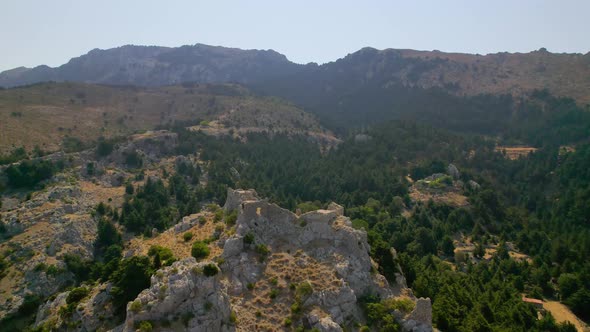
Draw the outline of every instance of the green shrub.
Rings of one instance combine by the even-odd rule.
[[[132,168],[140,168],[143,164],[143,159],[141,155],[136,151],[131,151],[133,152],[126,153],[125,159],[126,165]]]
[[[301,313],[302,309],[301,303],[298,301],[296,301],[296,302],[292,304],[290,308],[292,313],[293,314],[297,314]]]
[[[45,263],[41,262],[36,265],[35,264],[34,271],[38,272],[42,272],[46,270],[47,269],[47,265]]]
[[[276,277],[274,277],[269,280],[269,281],[273,286],[277,286],[278,284],[278,278]]]
[[[200,225],[204,225],[207,221],[207,220],[204,216],[200,216],[198,219],[198,221]]]
[[[142,310],[142,305],[140,301],[138,300],[136,300],[131,303],[130,308],[131,311],[136,313]]]
[[[148,321],[140,321],[137,327],[139,331],[144,332],[151,332],[153,329],[152,323]]]
[[[224,215],[224,211],[221,209],[217,209],[214,214],[214,222],[218,222],[222,220]]]
[[[210,277],[216,275],[219,271],[218,267],[214,264],[208,264],[203,267],[203,274],[208,277]]]
[[[313,293],[313,288],[311,284],[307,281],[306,281],[299,284],[296,289],[296,297],[300,299],[310,295]]]
[[[148,252],[148,256],[153,257],[153,265],[156,270],[162,266],[169,266],[177,260],[170,249],[158,245],[154,245],[150,247]]]
[[[128,182],[125,187],[125,193],[128,195],[132,195],[134,192],[134,187],[132,183],[130,182]]]
[[[244,235],[243,240],[244,244],[253,244],[255,240],[254,234],[252,232],[248,232],[248,233]]]
[[[284,322],[284,326],[288,327],[292,325],[292,319],[290,317],[286,317],[288,318],[285,318]]]
[[[66,303],[69,304],[75,303],[76,304],[78,303],[87,296],[88,296],[89,292],[88,288],[83,287],[79,287],[71,290],[68,294],[66,298]]]
[[[205,258],[209,256],[210,252],[210,250],[205,242],[201,241],[197,241],[193,243],[191,251],[191,255],[198,260],[204,259]]]
[[[193,237],[193,233],[191,232],[185,232],[183,235],[183,239],[185,242],[189,242]]]
[[[235,210],[229,214],[225,217],[225,221],[228,226],[232,226],[235,225],[237,218],[237,210]]]
[[[105,140],[105,139],[106,138],[103,137],[99,138],[96,150],[98,157],[105,157],[111,154],[114,148],[114,143],[110,141]]]
[[[274,299],[278,296],[279,292],[277,289],[272,289],[269,294],[270,299]]]
[[[184,326],[187,327],[188,327],[190,320],[194,318],[195,316],[193,312],[186,312],[181,315],[181,320]]]
[[[25,160],[17,165],[11,165],[4,170],[8,181],[8,185],[14,188],[32,188],[40,182],[52,177],[57,168],[52,162],[44,160],[31,161],[29,160]]]
[[[258,244],[257,246],[256,244],[255,250],[259,255],[264,256],[268,256],[270,253],[270,251],[266,245],[262,244]]]
[[[392,331],[397,331],[400,327],[393,315],[393,311],[397,309],[405,313],[410,313],[413,309],[415,304],[409,299],[388,299],[380,301],[375,297],[367,297],[361,300],[369,325],[378,328],[379,330]]]

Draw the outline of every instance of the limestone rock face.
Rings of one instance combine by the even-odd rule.
[[[59,325],[63,330],[64,325],[77,325],[79,331],[89,331],[106,330],[114,327],[114,314],[112,309],[110,292],[113,286],[109,283],[101,284],[94,288],[87,298],[82,299],[70,317],[67,317],[67,322],[64,322],[59,310],[67,305],[66,298],[70,292],[68,291],[59,294],[53,299],[40,306],[35,321],[35,327],[45,330],[58,330]]]
[[[270,247],[272,251],[294,251],[301,249],[315,259],[335,266],[338,276],[342,278],[354,289],[356,294],[364,294],[370,291],[386,296],[391,295],[388,287],[378,287],[371,269],[371,261],[365,232],[353,229],[349,219],[340,215],[340,209],[311,211],[298,217],[290,211],[264,201],[254,201],[248,200],[240,204],[235,236],[226,242],[226,248],[230,249],[230,244],[248,234],[253,234],[256,243],[260,243]],[[223,255],[225,259],[231,261],[237,258],[235,250],[226,250]]]
[[[225,211],[232,211],[236,210],[243,201],[251,201],[249,200],[255,201],[260,200],[256,191],[252,189],[248,190],[236,189],[238,190],[228,189],[228,191],[225,205],[223,207]]]
[[[231,306],[220,275],[208,276],[203,273],[203,267],[208,264],[215,264],[210,262],[203,262],[197,263],[193,257],[176,262],[171,266],[158,271],[151,279],[151,286],[139,294],[135,301],[129,303],[127,307],[127,315],[123,331],[135,331],[135,324],[144,320],[156,321],[165,319],[170,321],[174,321],[186,316],[184,323],[187,331],[233,331],[236,327],[230,322]]]
[[[406,286],[400,271],[399,284],[389,285],[386,279],[376,271],[376,265],[370,258],[366,232],[354,229],[349,219],[343,215],[343,208],[333,202],[326,210],[312,211],[299,216],[276,205],[260,199],[254,190],[233,190],[229,189],[225,206],[226,211],[238,210],[236,224],[211,245],[224,248],[214,260],[198,262],[193,258],[185,258],[157,271],[151,278],[151,286],[140,293],[134,301],[128,303],[126,319],[117,331],[134,331],[141,322],[150,321],[156,331],[229,331],[290,330],[285,324],[285,317],[291,317],[291,327],[302,326],[307,329],[335,332],[354,327],[356,323],[366,321],[358,300],[366,294],[378,295],[382,299],[404,297],[416,302],[415,309],[410,313],[397,313],[396,317],[406,331],[432,331],[430,299],[416,299]],[[218,267],[220,272],[211,276],[205,274],[204,269],[207,265]],[[189,216],[182,222],[190,224],[196,218]]]
[[[238,210],[235,234],[225,240],[222,256],[225,262],[222,266],[232,286],[229,293],[233,296],[239,296],[245,292],[245,286],[259,281],[269,269],[266,263],[260,261],[251,248],[263,245],[273,253],[283,253],[281,260],[285,261],[290,257],[294,258],[300,269],[307,269],[310,261],[326,267],[334,273],[336,280],[331,285],[323,284],[302,302],[303,308],[316,308],[302,319],[301,323],[309,328],[316,328],[322,331],[342,331],[341,326],[347,326],[354,321],[363,321],[364,317],[357,302],[359,297],[368,294],[379,295],[382,299],[404,295],[413,298],[400,271],[400,284],[391,286],[383,276],[374,272],[374,264],[369,255],[370,249],[368,244],[366,232],[354,229],[350,220],[343,215],[343,207],[334,203],[330,204],[327,210],[312,211],[298,216],[290,211],[256,197],[255,192],[229,189],[225,208]],[[420,300],[412,314],[405,319],[426,330],[431,329],[431,314],[430,299]],[[240,312],[239,305],[235,310]]]
[[[0,212],[0,217],[10,238],[1,245],[12,248],[9,258],[15,263],[11,268],[11,275],[4,278],[3,285],[10,285],[10,296],[0,296],[0,319],[16,311],[23,302],[26,294],[35,294],[41,296],[49,296],[60,290],[72,281],[72,275],[66,269],[63,259],[66,254],[74,254],[86,259],[92,258],[97,230],[97,221],[89,213],[98,202],[92,194],[83,191],[79,185],[59,183],[33,195],[31,199],[13,205],[11,210]]]

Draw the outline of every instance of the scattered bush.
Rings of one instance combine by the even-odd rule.
[[[157,269],[163,266],[169,266],[177,260],[170,249],[158,245],[154,245],[150,247],[148,252],[148,256],[153,257],[153,265],[155,269]]]
[[[222,220],[224,215],[224,211],[221,209],[217,209],[214,214],[214,222],[218,222]]]
[[[270,251],[266,245],[262,244],[258,244],[257,246],[256,244],[255,250],[257,253],[263,257],[265,257],[269,255],[270,253]]]
[[[228,226],[232,226],[235,225],[237,218],[237,210],[235,210],[229,214],[225,217],[225,221]]]
[[[191,232],[186,232],[183,234],[183,238],[184,242],[189,242],[193,237],[193,233]]]
[[[193,243],[191,251],[191,255],[198,260],[204,259],[205,258],[209,256],[210,252],[210,250],[205,242],[201,241],[197,241]]]
[[[140,321],[137,327],[140,332],[151,332],[153,329],[152,323],[148,321]]]
[[[284,322],[284,326],[288,327],[292,325],[292,319],[290,317],[286,317],[288,318],[285,318]]]
[[[125,189],[125,193],[128,195],[132,195],[134,192],[134,187],[132,183],[130,182],[129,181],[126,185]]]
[[[24,159],[28,158],[28,156],[26,150],[22,147],[18,147],[20,148],[15,148],[9,155],[5,156],[0,156],[0,165],[8,164]]]
[[[248,232],[248,233],[244,235],[243,240],[244,244],[253,244],[255,239],[254,236],[255,235],[251,232]]]
[[[278,278],[276,277],[271,278],[269,281],[271,284],[271,285],[276,286],[278,285]]]
[[[136,313],[140,311],[141,311],[142,307],[142,303],[138,300],[136,300],[132,302],[130,306],[130,310]]]
[[[98,141],[96,149],[97,156],[100,157],[105,157],[111,154],[114,148],[114,143],[105,139],[104,137],[100,137]]]
[[[278,296],[279,292],[277,289],[272,289],[269,294],[269,298],[271,299],[275,299]]]
[[[216,275],[219,271],[218,267],[214,264],[208,264],[203,267],[203,274],[208,277],[210,277]]]
[[[308,296],[312,294],[313,292],[313,288],[310,282],[306,281],[299,284],[296,289],[296,297],[300,299]]]
[[[29,161],[31,160],[26,160],[17,165],[11,165],[4,170],[8,180],[8,185],[14,188],[32,188],[40,182],[51,178],[56,170],[56,166],[52,162],[43,160]]]

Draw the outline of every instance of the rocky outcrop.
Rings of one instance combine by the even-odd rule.
[[[453,164],[449,164],[447,168],[447,173],[451,176],[452,176],[454,180],[458,180],[460,177],[460,173],[457,167]]]
[[[2,212],[0,216],[10,238],[0,244],[0,250],[7,253],[6,258],[11,262],[10,273],[5,276],[0,284],[1,291],[11,296],[0,297],[0,318],[15,312],[23,302],[27,294],[33,294],[43,297],[53,294],[72,282],[72,276],[67,270],[63,260],[65,254],[75,254],[87,259],[92,258],[94,250],[93,245],[97,230],[96,221],[89,213],[97,203],[92,194],[81,190],[80,185],[62,184],[53,185],[45,190],[34,194],[30,200],[22,202],[9,211]]]
[[[187,331],[234,331],[235,327],[231,320],[231,309],[229,299],[220,275],[218,274],[211,276],[205,271],[208,265],[218,269],[217,265],[211,262],[203,262],[197,263],[194,258],[188,258],[181,261],[176,262],[171,266],[159,271],[151,279],[151,286],[139,294],[135,301],[129,303],[127,307],[127,316],[123,331],[135,331],[135,326],[142,321],[160,321],[165,320],[171,322],[181,321]]]
[[[49,300],[40,306],[37,313],[34,326],[45,331],[67,330],[66,327],[70,327],[76,326],[78,331],[105,331],[116,326],[116,322],[113,310],[111,294],[112,285],[109,283],[96,285],[87,297],[81,300],[71,314],[64,314],[59,312],[67,306],[67,298],[70,292],[68,291],[57,294],[53,300]]]
[[[431,329],[430,299],[415,299],[400,273],[400,284],[390,286],[385,278],[376,272],[376,265],[370,258],[366,232],[352,228],[351,220],[343,215],[344,207],[332,202],[327,209],[308,212],[300,216],[260,198],[254,190],[229,190],[224,208],[227,212],[237,210],[238,216],[234,228],[223,234],[217,244],[223,248],[218,265],[210,261],[197,262],[194,258],[183,259],[157,272],[152,278],[150,288],[140,293],[136,300],[128,304],[124,331],[131,331],[143,321],[149,321],[157,329],[162,328],[160,322],[172,322],[177,328],[192,331],[248,331],[268,328],[280,329],[286,316],[291,316],[291,325],[324,331],[342,331],[342,327],[352,327],[354,323],[364,321],[364,315],[358,303],[360,296],[372,294],[384,299],[401,296],[414,299],[417,303],[413,312],[399,317],[400,323],[409,330],[427,331]],[[206,265],[218,267],[220,272],[212,277],[202,273]],[[197,218],[188,217],[181,223],[189,225]],[[300,307],[296,316],[292,314],[293,303]]]
[[[238,189],[236,190],[228,190],[226,201],[224,207],[223,207],[226,212],[230,212],[238,209],[240,204],[245,201],[258,201],[259,199],[257,192],[253,189],[246,190]]]

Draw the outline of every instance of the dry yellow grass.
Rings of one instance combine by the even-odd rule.
[[[427,202],[431,200],[437,203],[441,203],[457,207],[460,207],[469,205],[468,198],[460,193],[454,191],[442,192],[431,192],[427,190],[420,190],[414,186],[411,187],[409,195],[412,200],[422,202]]]
[[[238,323],[237,327],[238,331],[267,331],[290,330],[284,327],[284,320],[291,315],[291,306],[295,301],[295,290],[290,288],[290,284],[299,285],[308,281],[314,290],[331,291],[337,291],[342,286],[342,282],[330,267],[315,260],[301,251],[299,251],[293,255],[284,252],[272,254],[269,258],[262,278],[254,285],[254,289],[246,292],[244,296],[231,298],[232,306],[236,313]],[[278,291],[276,298],[272,299],[270,295],[273,290]],[[311,310],[314,308],[304,308],[304,310]]]
[[[185,232],[191,232],[194,235],[190,241],[184,241],[183,236],[184,232],[176,234],[173,229],[160,233],[154,237],[145,239],[137,237],[132,239],[128,244],[128,248],[139,255],[147,255],[150,247],[154,245],[158,245],[170,249],[176,258],[181,259],[191,256],[191,248],[193,243],[198,240],[205,240],[211,238],[215,231],[215,227],[223,223],[213,223],[213,215],[207,211],[190,217],[202,215],[207,219],[206,223],[202,225],[198,223]],[[210,253],[209,258],[213,258],[218,256],[222,253],[222,249],[214,241],[209,244]]]
[[[534,152],[538,149],[537,148],[531,147],[525,147],[523,146],[519,147],[515,147],[497,146],[495,149],[496,152],[504,153],[505,157],[509,159],[514,160],[519,159],[519,158],[528,156],[530,153]]]
[[[284,128],[288,130],[302,128],[309,131],[318,132],[323,131],[314,117],[291,105],[273,98],[257,97],[250,96],[247,90],[239,86],[230,84],[223,86],[233,93],[221,95],[206,85],[190,87],[175,86],[156,88],[137,88],[104,86],[78,83],[45,83],[27,87],[4,90],[0,90],[0,153],[6,153],[15,147],[24,146],[28,151],[38,146],[47,151],[55,151],[60,149],[65,136],[78,138],[85,142],[93,141],[101,136],[110,137],[125,136],[177,121],[194,122],[198,120],[214,120],[220,118],[231,126]]]
[[[105,187],[95,183],[88,181],[79,181],[79,185],[82,192],[88,194],[91,198],[97,204],[100,202],[109,203],[109,205],[115,206],[119,206],[123,203],[123,199],[125,192],[124,186],[114,187]]]
[[[556,301],[547,301],[543,303],[543,307],[546,311],[550,312],[558,323],[565,322],[569,322],[575,325],[577,331],[582,332],[586,332],[590,331],[590,327],[582,321],[567,307],[561,303]]]

